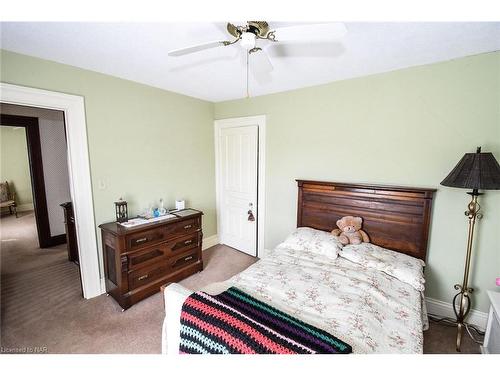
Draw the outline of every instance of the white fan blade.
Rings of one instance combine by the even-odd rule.
[[[267,54],[264,50],[260,50],[252,53],[249,56],[249,61],[250,69],[253,75],[257,82],[262,83],[270,81],[271,77],[270,74],[274,68]]]
[[[264,50],[260,50],[250,54],[250,58],[249,62],[255,69],[255,71],[259,71],[268,73],[272,71],[274,68],[267,54]]]
[[[170,56],[180,56],[212,48],[223,46],[225,45],[225,42],[221,41],[213,41],[205,43],[196,45],[184,48],[173,50],[168,52],[169,57]]]
[[[343,37],[347,33],[347,29],[343,23],[323,23],[321,24],[313,24],[293,26],[278,28],[274,30],[275,40],[279,42],[298,41],[307,41],[311,42],[335,40]]]

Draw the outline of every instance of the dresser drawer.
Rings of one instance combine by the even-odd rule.
[[[126,237],[127,249],[131,250],[139,248],[155,243],[159,242],[165,239],[166,235],[165,233],[165,229],[160,227],[161,228],[152,229],[145,231],[129,235]]]
[[[186,251],[190,249],[197,248],[201,243],[201,232],[195,232],[186,236],[179,237],[168,242],[167,241],[168,253],[169,256],[178,254],[182,252]]]
[[[171,271],[174,272],[194,263],[196,263],[199,259],[199,251],[196,247],[195,249],[189,251],[182,254],[177,255],[170,258],[169,263],[170,263]]]
[[[153,245],[147,248],[145,248],[129,254],[128,259],[129,264],[128,269],[131,270],[137,269],[148,265],[153,264],[165,259],[169,254],[169,247],[164,243],[160,243],[162,244]]]
[[[155,265],[148,267],[143,268],[130,272],[128,276],[129,285],[129,289],[135,289],[142,286],[147,284],[166,275],[170,272],[170,266],[166,260],[165,261]]]
[[[170,237],[191,233],[201,230],[200,220],[197,216],[197,218],[187,219],[170,225],[165,228],[166,234]]]

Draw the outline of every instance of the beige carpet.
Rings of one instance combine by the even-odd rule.
[[[1,320],[0,343],[3,349],[28,348],[42,350],[46,349],[48,353],[159,353],[161,349],[161,327],[164,314],[161,295],[157,294],[139,303],[122,313],[118,304],[110,297],[102,296],[89,300],[84,300],[81,295],[77,266],[68,261],[65,245],[47,249],[38,249],[33,212],[21,214],[19,220],[12,216],[0,219],[1,302]],[[198,289],[210,283],[224,280],[245,269],[255,261],[252,257],[220,244],[203,252],[205,270],[184,280],[181,284],[192,289]],[[430,330],[425,333],[424,352],[429,353],[454,353],[454,328],[432,324]],[[480,348],[465,336],[463,352],[478,353]]]

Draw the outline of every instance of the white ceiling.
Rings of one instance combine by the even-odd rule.
[[[167,57],[169,50],[213,40],[227,40],[228,35],[225,30],[225,23],[2,23],[1,24],[1,48],[111,75],[214,102],[246,97],[245,55],[241,46],[237,45],[212,49],[181,57]],[[480,53],[500,50],[500,23],[346,23],[348,34],[336,43],[311,43],[268,46],[267,51],[274,66],[268,81],[257,83],[250,74],[250,95],[255,96],[288,90],[419,65],[427,64]],[[293,23],[269,22],[272,28]]]

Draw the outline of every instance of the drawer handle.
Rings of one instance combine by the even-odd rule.
[[[193,259],[195,257],[191,256],[188,256],[182,259],[178,259],[171,265],[174,267],[175,267],[179,264],[178,263],[183,261],[186,262]]]
[[[189,229],[193,226],[191,225],[188,225],[184,226],[184,229]]]
[[[183,243],[186,245],[188,245],[192,243],[194,241],[190,240],[187,240]]]
[[[146,275],[140,276],[138,279],[138,281],[140,281],[148,278],[149,275],[147,273]]]
[[[141,243],[146,241],[149,239],[146,237],[138,239],[134,242],[138,243]]]

